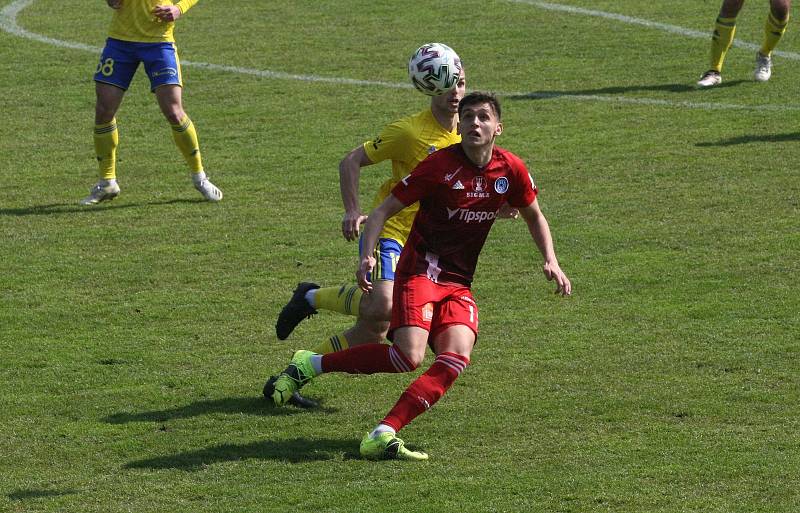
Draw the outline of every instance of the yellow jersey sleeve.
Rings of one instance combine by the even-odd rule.
[[[152,14],[152,10],[158,5],[166,5],[171,4],[176,5],[183,14],[196,4],[199,0],[181,0],[176,3],[168,0],[123,0],[120,8],[114,10],[108,37],[125,41],[140,42],[174,42],[174,22],[163,22]]]
[[[364,143],[364,151],[374,164],[386,160],[391,160],[391,176],[381,185],[374,198],[372,208],[376,207],[390,194],[393,187],[406,176],[423,160],[432,152],[459,142],[461,137],[454,131],[450,131],[441,126],[434,117],[429,108],[417,114],[397,121],[386,126],[377,138]],[[394,239],[404,246],[418,208],[418,203],[409,206],[391,218],[387,220],[380,237]]]

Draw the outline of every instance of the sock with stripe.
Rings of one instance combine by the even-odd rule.
[[[334,335],[325,341],[320,343],[315,347],[311,349],[312,352],[320,354],[326,354],[345,350],[349,348],[349,344],[345,335],[343,333],[338,335]]]
[[[99,170],[100,177],[105,180],[110,180],[115,179],[116,149],[118,145],[118,133],[116,120],[114,117],[110,122],[102,124],[96,124],[94,128],[94,144]]]
[[[312,306],[316,309],[321,309],[340,313],[340,314],[357,316],[359,312],[359,307],[363,292],[358,285],[350,284],[346,284],[339,287],[327,287],[314,290],[314,302]]]
[[[431,367],[409,386],[403,393],[395,405],[381,422],[381,425],[389,426],[397,432],[410,422],[435,404],[446,392],[469,363],[469,359],[456,353],[444,352],[437,356]]]
[[[733,42],[736,29],[736,18],[726,18],[718,17],[716,21],[712,38],[711,53],[711,69],[720,72],[722,68],[726,54]]]
[[[342,351],[321,355],[321,368],[323,372],[343,372],[353,374],[393,373],[409,372],[415,369],[404,353],[393,345],[383,344],[363,344]]]
[[[188,115],[184,115],[183,120],[177,125],[171,125],[173,138],[176,145],[184,157],[192,172],[197,173],[203,171],[203,168],[198,138],[194,125]]]
[[[771,12],[767,18],[765,26],[765,37],[760,52],[763,56],[770,56],[773,51],[784,34],[788,25],[789,17],[788,15],[785,20],[778,20]]]

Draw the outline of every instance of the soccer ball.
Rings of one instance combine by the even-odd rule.
[[[441,95],[452,89],[460,79],[462,72],[461,58],[449,47],[440,43],[430,43],[422,46],[412,55],[408,66],[410,78],[415,88],[426,95],[433,96]]]

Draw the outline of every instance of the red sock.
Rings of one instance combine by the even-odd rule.
[[[346,350],[326,354],[322,356],[321,365],[323,372],[342,372],[356,374],[393,373],[408,372],[416,368],[399,349],[392,345],[380,344],[366,344],[352,347]]]
[[[416,417],[434,405],[446,392],[456,379],[469,363],[469,358],[450,352],[446,352],[438,355],[431,367],[409,386],[403,393],[395,405],[383,420],[382,423],[390,426],[397,431],[409,423]]]

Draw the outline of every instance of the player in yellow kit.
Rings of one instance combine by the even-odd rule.
[[[345,211],[342,223],[342,234],[349,242],[359,238],[360,228],[366,218],[359,205],[359,181],[361,168],[386,160],[391,160],[391,177],[384,182],[375,195],[373,207],[379,205],[390,193],[393,187],[432,152],[460,142],[461,138],[457,131],[458,105],[465,92],[465,79],[463,69],[460,78],[452,90],[442,95],[431,97],[430,107],[416,114],[396,121],[386,126],[377,137],[353,149],[339,164],[340,189]],[[373,252],[376,262],[373,278],[374,287],[370,294],[364,295],[357,284],[323,288],[308,282],[298,284],[291,299],[281,312],[276,325],[276,334],[280,340],[287,338],[301,320],[323,309],[357,317],[356,323],[344,332],[332,336],[315,347],[314,352],[323,354],[343,350],[356,345],[381,342],[385,337],[391,318],[394,270],[419,206],[415,204],[405,209],[387,222]],[[289,402],[297,406],[312,407],[317,405],[295,391]],[[272,400],[274,377],[270,377],[263,389],[266,400]]]
[[[722,82],[721,72],[726,54],[733,42],[736,29],[736,20],[745,0],[723,0],[712,37],[710,69],[703,74],[697,83],[698,87],[714,87]],[[770,10],[765,24],[763,44],[756,54],[756,64],[754,72],[754,80],[761,82],[769,81],[772,73],[772,53],[785,32],[788,25],[791,5],[791,0],[769,0]]]
[[[173,34],[174,22],[199,0],[181,0],[175,3],[164,0],[106,0],[107,5],[114,10],[109,35],[95,74],[96,96],[94,143],[99,169],[100,179],[80,204],[91,205],[117,197],[121,191],[116,178],[116,151],[119,139],[115,115],[139,65],[143,64],[160,109],[171,126],[173,139],[190,168],[195,188],[209,201],[220,201],[223,193],[210,181],[204,172],[195,125],[183,110],[181,70]]]

